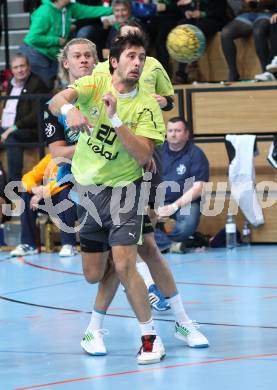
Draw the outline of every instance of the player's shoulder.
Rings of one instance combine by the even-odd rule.
[[[145,66],[153,68],[151,67],[158,67],[162,68],[162,64],[155,58],[150,56],[147,56],[145,60]]]
[[[103,62],[99,62],[96,66],[93,71],[93,74],[100,73],[105,73],[106,75],[106,73],[110,75],[109,68],[109,60],[107,60]]]
[[[84,93],[88,92],[88,94],[90,90],[96,90],[98,91],[105,87],[111,79],[111,77],[106,74],[100,72],[98,73],[87,76],[82,77],[77,80],[71,87],[81,89]]]

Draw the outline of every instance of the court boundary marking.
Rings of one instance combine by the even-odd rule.
[[[14,299],[2,296],[0,296],[0,299],[14,303],[43,308],[63,311],[75,313],[87,314],[91,314],[91,311],[86,311],[78,309],[62,308],[54,306],[38,304],[33,303]],[[238,327],[247,328],[270,329],[277,330],[277,326],[250,325],[244,324],[237,324],[219,323],[215,323],[199,322],[199,324],[204,325],[217,326]],[[136,319],[135,316],[128,315],[118,314],[107,313],[106,316],[113,317],[132,319]],[[168,322],[173,323],[176,321],[173,319],[161,318],[153,317],[154,321],[163,322]]]
[[[110,373],[99,375],[78,378],[52,382],[17,388],[13,390],[27,390],[58,385],[69,383],[73,383],[90,380],[100,379],[119,376],[128,375],[138,374],[156,371],[159,371],[167,369],[171,369],[201,365],[206,365],[210,364],[230,362],[235,361],[255,359],[277,356],[277,353],[273,353],[269,354],[250,355],[233,357],[229,357],[221,359],[216,359],[212,360],[184,363],[163,366],[132,370],[120,372]]]
[[[174,281],[177,283],[175,284],[192,285],[202,286],[213,287],[221,287],[240,288],[244,288],[271,289],[277,289],[277,286],[268,286],[252,285],[254,286],[248,285],[241,285],[229,284],[213,283],[191,282]],[[23,258],[17,258],[17,262],[18,261],[24,264],[37,268],[54,272],[56,272],[74,275],[83,276],[83,273],[76,272],[57,269],[39,265],[28,261]]]

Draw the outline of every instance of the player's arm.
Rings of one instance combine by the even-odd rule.
[[[79,97],[79,93],[77,89],[69,88],[65,90],[60,92],[54,96],[51,100],[49,104],[49,108],[53,115],[57,116],[60,115],[65,115],[67,121],[68,127],[70,127],[72,131],[79,132],[79,131],[84,132],[90,133],[88,120],[84,114],[73,105]]]
[[[166,71],[160,62],[156,59],[152,58],[153,72],[155,79],[155,93],[154,97],[163,111],[167,111],[171,110],[174,106],[174,102],[173,98],[174,94],[174,90],[172,84],[168,75]]]
[[[143,166],[148,163],[152,156],[154,149],[154,141],[146,137],[142,136],[138,136],[132,133],[127,126],[123,124],[116,113],[116,108],[117,104],[116,99],[112,94],[113,93],[108,92],[102,98],[105,104],[106,110],[109,117],[117,135],[120,141],[131,156],[135,158],[141,166]]]
[[[59,118],[53,115],[49,110],[48,104],[47,103],[44,112],[43,126],[45,139],[51,155],[53,159],[54,158],[63,157],[68,159],[72,159],[74,153],[75,147],[74,145],[68,145],[65,139],[65,130],[64,126]]]
[[[67,145],[66,141],[62,140],[60,140],[49,144],[49,150],[53,158],[63,157],[71,160],[73,157],[75,150],[75,145]]]
[[[153,96],[158,103],[160,107],[163,111],[169,111],[174,107],[174,103],[173,98],[172,96],[162,96],[157,94],[153,94]]]
[[[123,145],[130,155],[136,159],[141,166],[143,166],[149,162],[152,156],[154,149],[154,143],[152,140],[145,137],[135,135],[130,131],[128,127],[122,124],[120,127],[115,127],[115,131],[119,139]]]

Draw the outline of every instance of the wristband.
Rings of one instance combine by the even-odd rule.
[[[164,111],[170,111],[174,106],[174,102],[172,97],[170,96],[164,96],[165,100],[166,98],[167,104],[166,106],[161,109]]]
[[[75,108],[75,106],[71,104],[64,104],[60,109],[61,114],[65,116],[67,115],[68,111],[72,109],[73,108]]]
[[[123,123],[118,116],[116,112],[111,119],[110,117],[110,119],[111,123],[114,128],[120,128],[118,127],[122,126]]]
[[[179,208],[177,204],[175,203],[177,202],[175,202],[171,204],[171,206],[174,211],[174,213],[178,211]]]
[[[12,132],[16,131],[17,130],[17,126],[16,125],[12,125],[14,126],[11,126]]]

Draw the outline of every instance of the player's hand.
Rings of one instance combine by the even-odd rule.
[[[40,200],[42,199],[42,197],[38,195],[34,195],[34,197],[33,195],[30,201],[30,208],[34,211],[38,209]]]
[[[115,96],[110,92],[107,92],[107,93],[103,95],[102,100],[104,102],[107,114],[109,118],[112,118],[113,116],[116,112],[117,104],[117,100]]]
[[[157,214],[159,218],[164,217],[168,217],[176,213],[176,208],[173,202],[173,204],[166,205],[161,207],[158,207]]]
[[[167,99],[163,96],[161,96],[157,94],[152,94],[152,95],[158,103],[161,109],[162,108],[163,108],[167,106]]]
[[[156,164],[153,158],[151,158],[151,159],[147,164],[144,169],[146,170],[144,171],[150,172],[156,174],[157,171]]]
[[[44,188],[41,184],[40,186],[36,186],[32,188],[32,193],[35,195],[41,196],[42,198],[43,194],[43,188]]]
[[[91,133],[91,127],[87,118],[81,111],[74,107],[68,111],[66,117],[67,122],[68,126],[72,131],[77,132],[86,132],[89,136]]]

